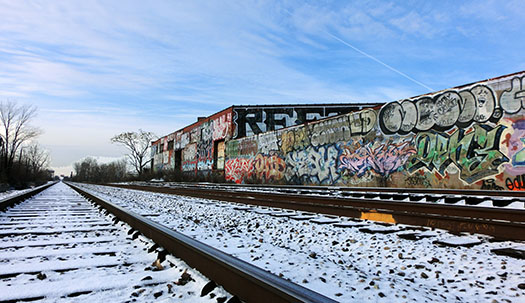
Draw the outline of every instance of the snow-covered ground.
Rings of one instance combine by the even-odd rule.
[[[209,280],[180,260],[169,255],[163,261],[157,260],[158,252],[146,252],[155,244],[141,236],[134,240],[132,235],[128,235],[129,226],[123,223],[112,224],[112,216],[105,216],[69,187],[60,182],[31,199],[19,204],[0,214],[0,302],[15,301],[24,298],[44,298],[40,302],[209,302],[227,301],[231,296],[219,286],[201,298],[201,291]]]
[[[491,249],[508,247],[525,249],[524,242],[490,242],[489,238],[481,235],[455,236],[441,230],[431,230],[403,225],[392,226],[366,221],[354,221],[343,218],[329,218],[311,214],[285,213],[281,210],[242,206],[238,204],[201,199],[83,184],[83,188],[102,198],[135,211],[205,243],[341,302],[525,302],[525,280],[525,261],[490,253]],[[439,246],[432,243],[436,240],[456,244],[474,244],[472,248]],[[399,234],[415,233],[418,241],[402,239]],[[314,218],[320,223],[313,223]]]
[[[32,190],[32,188],[28,189],[20,190],[9,190],[4,192],[0,192],[0,200],[7,199],[16,195],[24,193]]]

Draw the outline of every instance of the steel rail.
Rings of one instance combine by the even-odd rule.
[[[0,211],[3,211],[9,207],[14,206],[14,205],[23,201],[39,193],[57,183],[59,181],[54,181],[56,182],[50,182],[48,183],[35,188],[29,191],[22,193],[9,197],[2,199],[0,199]]]
[[[461,189],[439,188],[403,188],[381,187],[351,187],[329,186],[316,186],[294,185],[275,185],[276,188],[289,189],[303,189],[305,190],[312,189],[347,192],[365,192],[363,193],[371,192],[394,193],[405,193],[407,192],[419,194],[433,194],[450,195],[473,196],[500,197],[525,198],[525,191],[495,190],[471,189]],[[274,187],[274,185],[253,184],[222,184],[225,185],[241,187],[270,188]]]
[[[66,183],[83,196],[98,204],[123,221],[174,255],[182,259],[191,266],[195,268],[231,293],[237,295],[242,301],[251,302],[338,302],[329,298],[286,280],[259,268],[182,234],[169,228],[119,206],[103,200],[89,193],[70,183]]]
[[[212,185],[224,186],[251,189],[249,188],[254,188],[288,190],[320,190],[330,192],[337,191],[347,193],[353,192],[370,193],[374,192],[381,193],[400,193],[429,194],[452,195],[471,196],[498,197],[525,198],[525,190],[520,191],[500,190],[466,189],[434,188],[404,188],[382,187],[356,187],[334,186],[310,185],[287,185],[277,184],[273,185],[267,184],[246,184],[224,183],[198,183],[178,182],[177,184],[187,187],[204,187]],[[154,186],[155,182],[144,182],[150,186]],[[162,183],[158,183],[160,186]]]
[[[358,218],[383,215],[391,222],[413,225],[426,226],[444,229],[454,232],[466,232],[486,234],[500,239],[525,240],[525,210],[505,209],[495,208],[424,203],[389,201],[373,199],[325,197],[292,194],[239,191],[229,192],[220,190],[159,187],[149,187],[133,185],[113,185],[115,187],[142,190],[210,199],[215,199],[254,205],[283,208],[317,213]]]

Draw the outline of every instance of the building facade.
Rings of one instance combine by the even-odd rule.
[[[260,106],[246,105],[232,106],[210,116],[201,118],[195,123],[152,142],[152,171],[171,170],[179,170],[186,174],[196,174],[201,173],[206,174],[212,171],[225,171],[225,149],[226,143],[232,140],[296,125],[316,121],[327,117],[334,116],[376,105],[377,104],[326,104],[306,105],[264,105]]]
[[[159,139],[152,144],[154,170],[173,169],[189,174],[209,173],[214,171],[223,172],[227,181],[238,183],[294,184],[351,186],[355,187],[448,188],[506,190],[525,190],[525,71],[411,98],[380,104],[345,104],[233,106]]]
[[[225,171],[227,180],[238,183],[260,183],[350,186],[354,187],[449,188],[505,190],[525,190],[525,72],[521,72],[403,100],[390,102],[376,107],[363,109],[313,122],[232,140],[227,143]]]

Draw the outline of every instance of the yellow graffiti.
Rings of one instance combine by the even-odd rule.
[[[397,223],[395,219],[393,218],[392,214],[380,213],[374,210],[369,211],[371,212],[362,212],[360,218],[363,220],[367,220],[383,222],[388,223]]]
[[[293,151],[294,146],[294,142],[295,136],[293,130],[289,130],[291,131],[284,131],[281,136],[281,149],[283,153],[287,153]]]

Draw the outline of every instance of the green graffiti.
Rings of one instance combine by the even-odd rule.
[[[407,162],[406,167],[410,173],[422,168],[426,168],[430,171],[435,170],[444,177],[445,172],[448,167],[453,164],[460,169],[460,178],[468,183],[472,183],[488,176],[493,175],[498,173],[498,168],[502,163],[510,161],[499,149],[501,135],[506,127],[502,125],[497,126],[493,128],[486,125],[474,125],[473,130],[467,133],[462,129],[458,129],[450,135],[445,133],[431,132],[420,133],[416,138],[417,153]]]
[[[523,149],[514,155],[513,159],[513,163],[517,164],[518,165],[525,165],[525,148],[523,148]],[[520,140],[522,141],[525,146],[525,138],[521,138]]]

